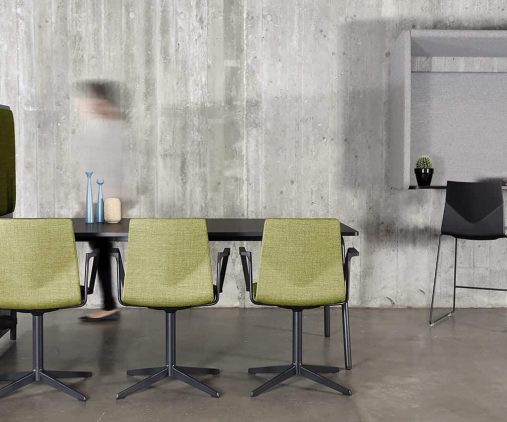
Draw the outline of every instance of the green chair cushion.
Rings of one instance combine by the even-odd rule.
[[[335,219],[267,219],[264,228],[259,274],[255,296],[256,301],[267,305],[284,306],[319,306],[345,302],[346,295],[342,259],[342,247],[340,227],[340,222]]]
[[[206,220],[202,219],[131,219],[129,229],[129,238],[126,275],[122,299],[126,304],[138,306],[168,308],[197,306],[211,303],[214,299],[212,273],[207,231]]]
[[[0,106],[0,216],[12,213],[15,209],[16,195],[15,156],[15,141],[14,122],[12,112],[8,107]]]
[[[39,310],[56,309],[76,306],[81,303],[80,282],[72,221],[68,219],[0,219],[0,308],[18,310]]]

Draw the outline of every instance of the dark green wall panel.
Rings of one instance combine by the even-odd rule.
[[[15,144],[14,121],[12,112],[9,107],[0,105],[0,216],[13,212],[15,208],[16,197],[15,172]]]

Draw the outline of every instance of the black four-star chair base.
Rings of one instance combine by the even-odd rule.
[[[183,382],[212,396],[217,398],[219,397],[219,393],[210,387],[194,378],[189,374],[219,374],[220,370],[213,368],[185,367],[171,365],[153,368],[147,368],[128,370],[126,374],[133,376],[144,376],[148,375],[148,377],[129,387],[123,390],[117,394],[117,399],[122,399],[133,393],[147,388],[153,384],[165,378],[173,378]]]
[[[350,395],[352,394],[351,390],[320,375],[320,373],[334,373],[338,372],[339,368],[333,367],[328,367],[316,365],[292,364],[290,365],[255,368],[251,368],[247,371],[251,374],[272,373],[278,373],[278,375],[263,384],[249,394],[253,397],[257,396],[271,388],[294,376],[303,376],[311,380],[324,385],[341,393],[344,395]]]
[[[36,382],[42,382],[81,401],[86,401],[86,396],[56,379],[57,378],[72,378],[91,377],[93,373],[89,372],[57,371],[47,370],[35,370],[27,372],[0,374],[0,381],[14,381],[1,389],[0,390],[0,397],[3,397],[29,384]]]
[[[352,394],[351,390],[320,375],[322,373],[335,373],[339,371],[338,367],[315,365],[306,365],[302,363],[302,309],[293,310],[293,362],[289,365],[282,365],[263,367],[249,368],[248,372],[251,374],[276,373],[277,375],[249,393],[253,397],[257,396],[288,379],[294,376],[303,376],[315,382],[319,383],[339,392],[344,395],[350,396]]]
[[[212,368],[186,367],[176,365],[176,340],[175,311],[166,311],[166,364],[161,367],[135,369],[127,371],[127,374],[133,376],[148,376],[148,377],[129,387],[118,393],[116,399],[122,399],[135,392],[146,389],[155,383],[165,378],[173,378],[183,382],[212,396],[217,398],[221,395],[215,390],[191,376],[195,374],[210,374],[215,375],[220,373],[219,369]]]
[[[42,314],[33,314],[33,367],[31,371],[0,374],[0,381],[13,381],[0,389],[0,397],[3,397],[29,384],[37,382],[42,382],[81,401],[86,401],[86,396],[61,382],[55,378],[85,378],[93,376],[91,372],[77,371],[68,371],[48,370],[44,369],[43,362],[43,318]]]

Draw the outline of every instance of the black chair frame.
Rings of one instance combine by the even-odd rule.
[[[129,376],[146,376],[148,377],[121,391],[116,395],[116,399],[123,399],[129,395],[149,387],[160,380],[167,378],[172,378],[183,382],[216,398],[220,396],[219,392],[193,377],[192,375],[203,374],[210,374],[215,375],[219,374],[220,370],[215,368],[187,367],[176,365],[176,312],[185,308],[150,308],[165,311],[165,349],[166,353],[164,366],[126,370]],[[218,302],[220,294],[223,290],[223,286],[230,252],[230,248],[226,248],[221,252],[219,252],[217,262],[217,279],[214,288],[214,301],[204,306],[212,306]],[[119,249],[114,249],[112,255],[117,261],[118,301],[125,306],[131,306],[122,301],[124,279],[125,275]]]
[[[264,367],[248,368],[248,374],[275,373],[279,375],[277,375],[252,391],[250,395],[254,397],[270,389],[288,379],[294,376],[303,376],[313,381],[324,385],[345,395],[352,395],[351,390],[319,374],[325,373],[335,373],[339,371],[338,367],[304,364],[302,360],[302,313],[304,309],[311,309],[316,307],[281,307],[287,309],[291,309],[293,314],[292,343],[292,363],[288,365],[280,365]],[[344,267],[344,275],[346,286],[346,297],[344,303],[339,303],[342,307],[344,350],[346,365],[346,369],[352,369],[349,314],[348,303],[349,293],[350,263],[352,258],[360,254],[355,248],[349,248],[346,253],[342,242],[342,260]],[[243,247],[239,247],[247,291],[249,292],[252,303],[260,305],[266,305],[256,301],[253,294],[254,290],[253,273],[252,253]]]
[[[87,371],[73,371],[45,370],[44,365],[43,317],[45,313],[59,310],[57,309],[50,309],[46,310],[18,310],[18,312],[31,313],[33,329],[32,334],[33,350],[32,369],[28,371],[6,373],[0,374],[0,381],[13,381],[0,389],[0,397],[4,397],[29,384],[36,382],[42,382],[81,401],[87,401],[87,396],[61,382],[56,378],[87,378],[92,376],[92,373]],[[81,286],[81,304],[70,308],[82,307],[86,303],[89,290],[89,267],[90,261],[93,257],[95,263],[98,254],[95,250],[86,254],[85,275],[84,286]]]

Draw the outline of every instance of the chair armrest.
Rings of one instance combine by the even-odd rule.
[[[254,295],[253,268],[252,254],[249,250],[248,252],[244,247],[240,247],[239,249],[242,262],[244,278],[245,278],[246,291],[249,292],[251,302],[255,304],[260,304],[255,299]]]
[[[230,254],[230,248],[225,248],[223,251],[218,253],[217,266],[217,277],[216,281],[217,287],[217,292],[218,294],[223,292],[223,288],[227,266]]]
[[[344,275],[346,286],[346,302],[348,302],[349,294],[350,269],[350,265],[352,258],[359,256],[359,251],[352,247],[347,249],[344,260]]]
[[[251,264],[252,259],[250,251],[247,251],[245,247],[239,247],[239,249],[245,283],[245,288],[248,293],[250,291],[251,267],[251,265],[249,270],[249,263]]]
[[[81,306],[83,306],[87,301],[88,294],[93,294],[97,272],[98,263],[97,260],[99,256],[99,252],[96,248],[90,252],[86,253],[85,264],[85,274],[84,285],[80,286],[82,300],[81,301]],[[90,273],[90,261],[93,257],[93,262],[92,267]]]
[[[125,305],[122,300],[125,275],[121,254],[119,248],[113,248],[111,251],[111,256],[114,257],[117,263],[117,290],[118,300],[120,304]]]

